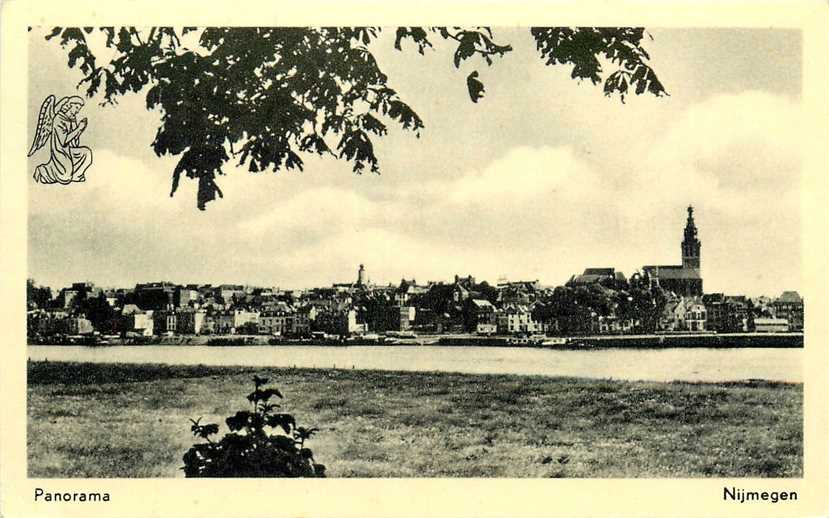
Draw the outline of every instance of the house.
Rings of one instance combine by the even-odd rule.
[[[314,331],[321,331],[329,334],[345,336],[367,332],[366,324],[362,322],[358,322],[357,311],[351,308],[333,311],[325,311],[317,314],[312,327]]]
[[[201,295],[197,289],[186,287],[178,287],[175,292],[175,303],[177,307],[185,307],[198,305],[201,299]]]
[[[155,334],[159,335],[166,334],[172,334],[177,332],[178,314],[175,309],[165,309],[153,311],[153,326]]]
[[[391,306],[391,320],[389,323],[389,329],[396,331],[405,331],[410,329],[415,321],[416,317],[416,309],[414,306],[400,305]]]
[[[136,305],[145,310],[161,310],[173,303],[176,286],[172,283],[163,281],[158,282],[142,283],[136,284],[135,288],[131,296],[127,302]]]
[[[684,331],[697,332],[706,330],[707,313],[706,308],[701,299],[692,297],[690,298],[681,298],[669,300],[664,307],[658,323],[658,330],[668,332],[677,332]]]
[[[548,335],[555,335],[560,333],[560,325],[558,319],[554,318],[550,318],[542,322],[541,326],[544,333]]]
[[[750,328],[753,317],[751,310],[752,306],[751,301],[744,296],[726,296],[721,293],[705,294],[701,299],[706,308],[707,316],[706,329],[718,332],[747,332]]]
[[[541,323],[534,320],[530,311],[526,306],[514,305],[508,305],[497,312],[497,332],[500,334],[532,334],[542,332],[544,327]]]
[[[788,332],[789,330],[789,323],[787,319],[782,318],[760,317],[754,318],[755,331],[763,333]]]
[[[784,291],[772,304],[774,311],[775,317],[786,319],[789,325],[789,330],[794,331],[802,331],[804,327],[804,303],[802,297],[795,291]]]
[[[149,310],[147,311],[141,311],[132,314],[131,320],[131,331],[139,334],[143,336],[152,336],[154,333],[154,324],[153,311]]]
[[[186,308],[178,311],[177,331],[182,334],[201,334],[203,330],[207,311],[194,309]]]
[[[415,279],[410,280],[402,279],[399,287],[394,292],[394,297],[395,303],[399,306],[409,306],[418,297],[422,295],[428,291],[428,286],[418,286]]]
[[[725,297],[723,293],[704,294],[701,299],[706,308],[708,329],[717,332],[723,332],[725,326],[726,312]]]
[[[723,329],[724,332],[745,332],[749,331],[753,324],[752,302],[746,296],[725,296],[725,317]]]
[[[86,319],[84,315],[69,316],[66,321],[66,325],[67,333],[71,335],[76,335],[93,334],[94,329],[90,320]]]
[[[36,310],[27,312],[27,329],[44,336],[62,333],[66,332],[66,323],[69,316],[69,313],[60,308],[45,310]]]
[[[234,334],[238,333],[251,334],[256,334],[258,331],[258,324],[260,313],[256,311],[251,311],[243,309],[235,309],[218,313],[216,319],[216,333],[223,334]]]
[[[293,324],[291,330],[291,335],[298,337],[303,337],[310,336],[311,330],[311,322],[312,318],[316,313],[316,309],[312,307],[303,307],[294,312]]]
[[[131,334],[137,334],[141,336],[151,336],[155,333],[154,318],[154,314],[153,310],[143,310],[134,304],[125,304],[121,311],[121,326],[124,333]]]
[[[123,322],[125,333],[134,333],[143,336],[152,336],[154,333],[154,318],[152,310],[145,311],[140,310],[124,315]]]
[[[684,314],[680,299],[671,299],[666,302],[663,308],[658,321],[657,328],[659,331],[666,332],[671,332],[680,330],[682,325],[682,318]]]
[[[498,329],[497,324],[498,322],[495,308],[488,300],[482,299],[473,299],[471,302],[471,312],[470,327],[475,333],[488,335],[496,333]]]
[[[634,326],[634,320],[629,318],[620,318],[615,315],[597,315],[595,318],[595,330],[600,334],[621,334],[630,332]]]
[[[209,335],[215,333],[217,328],[217,322],[216,313],[211,311],[207,311],[205,315],[204,320],[202,325],[201,334]]]
[[[293,309],[283,302],[261,312],[258,323],[258,333],[279,336],[291,334],[293,325],[294,315]]]
[[[451,313],[447,312],[440,313],[433,313],[432,315],[434,333],[464,333],[464,323],[461,315],[456,312]]]
[[[698,331],[704,331],[706,328],[707,313],[704,304],[698,299],[690,298],[684,300],[684,313],[683,317],[684,323],[684,330],[693,332]]]

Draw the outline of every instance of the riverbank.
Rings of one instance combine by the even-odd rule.
[[[315,345],[338,346],[392,345],[405,346],[428,346],[529,347],[556,349],[613,348],[637,348],[652,349],[681,347],[688,348],[802,348],[804,344],[804,333],[680,333],[676,334],[575,336],[559,337],[480,336],[469,334],[443,335],[422,335],[404,338],[379,335],[371,338],[357,336],[345,339],[330,339],[322,340],[277,338],[265,335],[184,335],[97,339],[93,337],[67,337],[63,340],[56,339],[43,344],[28,344],[33,345],[145,346],[153,345],[198,346],[302,346]]]
[[[540,347],[554,349],[613,348],[660,349],[681,347],[682,348],[803,348],[803,333],[735,333],[717,334],[713,333],[695,334],[624,335],[576,336],[569,337],[538,339],[526,338],[463,336],[438,338],[438,345],[475,346],[496,346],[507,347],[511,346]]]
[[[193,444],[189,419],[203,417],[202,423],[219,422],[221,434],[227,431],[223,419],[246,406],[252,374],[264,375],[285,394],[282,411],[293,413],[300,424],[322,429],[309,443],[318,461],[327,465],[330,477],[795,477],[802,476],[802,385],[770,382],[704,383],[629,382],[531,376],[327,369],[303,369],[66,363],[50,361],[28,363],[28,449],[29,477],[180,477],[181,456]]]

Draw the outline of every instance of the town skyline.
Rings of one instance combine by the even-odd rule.
[[[401,279],[399,285],[371,283],[364,265],[359,264],[355,281],[297,291],[237,284],[176,284],[166,281],[135,284],[134,288],[103,288],[88,282],[77,282],[56,292],[37,285],[31,278],[27,283],[27,319],[30,339],[39,344],[53,340],[95,340],[103,334],[113,339],[214,335],[244,335],[273,336],[304,340],[319,332],[318,338],[365,340],[373,333],[404,332],[408,338],[461,333],[465,336],[532,335],[539,341],[543,335],[580,334],[635,334],[663,332],[699,333],[802,332],[804,300],[796,291],[783,291],[779,297],[748,298],[743,294],[704,293],[698,268],[701,257],[690,208],[683,249],[683,264],[646,267],[629,278],[611,268],[587,268],[561,286],[543,286],[537,281],[500,282],[494,285],[470,275],[455,275],[452,283]]]
[[[29,277],[28,280],[33,281],[37,286],[50,289],[56,294],[62,289],[71,287],[76,284],[90,284],[105,290],[129,289],[139,285],[162,283],[178,286],[210,286],[214,287],[227,286],[241,286],[254,289],[273,289],[285,292],[295,291],[299,292],[330,288],[334,286],[348,284],[350,281],[333,282],[316,286],[288,287],[277,284],[262,284],[239,282],[179,282],[174,279],[145,279],[123,285],[103,284],[97,282],[93,279],[78,279],[62,285],[51,285],[40,282],[37,278]],[[540,288],[549,289],[567,285],[569,279],[559,283],[548,283],[541,279],[508,279],[504,278],[493,280],[477,276],[472,272],[465,272],[465,275],[457,274],[438,279],[426,279],[422,281],[414,277],[400,277],[396,282],[392,280],[377,282],[369,278],[368,286],[385,287],[398,287],[402,281],[417,281],[417,285],[452,284],[455,276],[463,277],[470,276],[482,283],[486,282],[491,286],[496,287],[500,285],[537,282]],[[776,297],[785,292],[802,292],[798,287],[781,286],[777,291],[765,293],[739,293],[751,298]],[[705,293],[722,293],[726,295],[731,295],[739,292],[707,291]],[[627,278],[628,273],[623,272]]]

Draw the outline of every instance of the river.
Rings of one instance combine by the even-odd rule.
[[[162,363],[178,365],[230,365],[268,367],[348,368],[411,371],[437,371],[479,374],[513,374],[658,381],[692,381],[711,382],[756,379],[792,382],[803,382],[803,349],[751,348],[716,348],[558,350],[510,347],[385,346],[251,346],[229,347],[194,346],[28,346],[28,358],[34,361],[53,361],[147,363]]]

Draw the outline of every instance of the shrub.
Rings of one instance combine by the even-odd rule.
[[[274,412],[280,405],[268,402],[273,397],[283,398],[282,394],[276,388],[265,388],[268,379],[253,376],[254,390],[246,398],[252,403],[252,411],[240,410],[225,420],[230,431],[218,442],[211,440],[211,436],[220,432],[217,424],[200,424],[201,418],[192,421],[191,432],[207,442],[194,444],[183,456],[185,477],[325,477],[325,466],[315,462],[312,451],[304,444],[319,429],[296,426],[295,418],[291,414]]]

